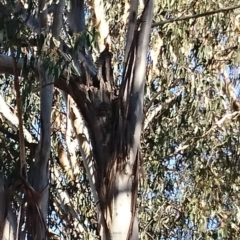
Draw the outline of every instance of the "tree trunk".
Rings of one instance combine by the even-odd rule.
[[[41,94],[41,118],[40,116],[41,128],[40,139],[35,155],[35,162],[33,162],[30,170],[30,174],[29,181],[35,192],[33,195],[35,198],[28,202],[27,210],[28,212],[27,224],[28,226],[28,235],[34,239],[46,239],[46,234],[47,230],[46,226],[48,213],[49,187],[49,162],[51,146],[51,113],[52,109],[53,89],[52,79],[46,75],[46,73],[40,68],[40,83],[42,87]]]
[[[98,75],[96,76],[91,74],[88,67],[82,66],[81,73],[83,73],[80,79],[70,79],[68,86],[64,81],[59,81],[55,84],[71,95],[75,101],[88,127],[93,153],[96,184],[95,188],[98,194],[99,204],[98,212],[101,238],[105,240],[114,239],[118,240],[129,239],[133,240],[138,239],[138,225],[136,213],[137,188],[138,180],[139,156],[140,158],[139,148],[143,116],[143,101],[145,80],[146,60],[153,13],[153,1],[149,0],[146,4],[141,17],[139,20],[140,24],[135,23],[134,35],[130,34],[129,38],[131,42],[130,46],[127,50],[128,54],[119,95],[114,95],[112,70],[111,69],[111,54],[108,50],[107,45],[105,50],[101,53],[99,58]],[[87,83],[92,87],[86,87],[84,83],[84,77],[88,78]],[[91,76],[91,82],[89,82],[89,76]]]
[[[110,226],[109,225],[111,235],[111,239],[118,240],[125,239],[129,239],[133,240],[138,239],[138,225],[137,216],[133,214],[134,209],[132,208],[133,200],[136,201],[135,194],[136,194],[136,190],[133,185],[133,176],[131,176],[131,168],[128,163],[126,167],[126,172],[121,171],[116,174],[116,177],[114,189],[115,189],[114,196],[112,202],[112,222]]]
[[[8,203],[6,193],[5,191],[4,180],[3,174],[0,171],[0,239],[3,240],[14,240],[16,239],[17,225],[16,221],[16,217],[11,207],[10,203]]]

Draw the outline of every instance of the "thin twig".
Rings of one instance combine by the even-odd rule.
[[[235,5],[235,6],[223,8],[206,12],[198,14],[188,16],[184,16],[170,19],[155,23],[153,23],[151,27],[153,28],[154,27],[162,26],[169,23],[178,22],[187,20],[191,19],[195,19],[211,15],[219,13],[221,13],[233,10],[240,8],[240,5]]]
[[[236,112],[226,114],[211,127],[206,133],[201,136],[202,138],[209,134],[212,131],[223,124],[226,120],[231,120],[236,117],[238,117],[240,113],[239,111],[234,111]]]
[[[185,88],[181,88],[176,94],[174,94],[172,98],[168,99],[164,104],[157,106],[150,112],[149,111],[145,113],[143,121],[144,125],[143,129],[145,130],[154,118],[164,109],[164,110],[169,108],[169,107],[173,102],[177,100],[177,99],[182,93],[184,89]],[[147,109],[149,110],[149,109],[151,106]]]
[[[161,90],[157,92],[153,95],[153,97],[152,98],[147,105],[144,110],[145,112],[146,113],[147,113],[154,102],[157,98],[162,92]]]

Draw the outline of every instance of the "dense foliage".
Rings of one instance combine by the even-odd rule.
[[[237,6],[238,1],[205,1],[201,0],[167,1],[156,0],[154,16],[148,59],[145,94],[145,110],[146,116],[144,120],[141,146],[142,150],[142,162],[140,172],[140,183],[138,195],[138,212],[140,227],[140,239],[238,239],[240,230],[240,179],[239,175],[240,165],[239,159],[240,149],[239,135],[240,105],[238,100],[239,82],[239,68],[240,12],[237,8],[225,11],[226,7]],[[60,91],[55,88],[52,117],[51,180],[49,211],[49,228],[63,239],[97,239],[98,232],[96,215],[91,193],[75,135],[72,132],[70,142],[75,153],[78,165],[72,177],[61,164],[61,158],[71,158],[66,140],[66,106]],[[10,55],[13,49],[17,60],[24,62],[20,81],[21,99],[25,127],[33,138],[32,142],[26,142],[27,163],[31,164],[32,152],[39,137],[39,99],[38,84],[33,66],[39,58],[44,59],[47,71],[54,71],[55,76],[61,76],[62,59],[51,49],[47,50],[39,43],[36,51],[29,52],[36,36],[23,22],[9,0],[9,5],[0,2],[0,33],[1,55]],[[9,201],[13,202],[15,211],[21,211],[22,193],[17,187],[19,163],[18,129],[0,111],[0,169],[4,174],[9,193]],[[105,13],[109,24],[111,41],[110,49],[113,54],[114,77],[118,82],[123,68],[123,54],[125,41],[124,1],[104,1]],[[78,36],[73,36],[71,40],[80,43],[84,38],[93,54],[93,58],[97,59],[98,54],[96,49],[98,34],[95,28],[92,1],[86,2],[88,32]],[[7,73],[0,76],[0,94],[16,117],[16,94],[13,75]],[[68,194],[71,202],[59,202],[60,194]],[[35,10],[30,0],[28,10],[31,14]],[[185,16],[196,16],[184,20],[180,19]],[[223,11],[215,14],[211,11],[223,9]],[[207,13],[200,17],[195,17],[201,13]],[[168,19],[175,19],[172,23]]]

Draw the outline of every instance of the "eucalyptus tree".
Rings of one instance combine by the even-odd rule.
[[[238,87],[239,47],[239,15],[237,1],[231,1],[228,6],[224,1],[154,1],[118,1],[84,0],[34,1],[5,1],[0,2],[0,71],[1,75],[0,114],[0,195],[7,198],[0,198],[0,234],[3,239],[98,239],[193,239],[197,238],[212,239],[237,238],[240,226],[238,192],[240,185],[238,162],[239,154],[239,100],[235,91]],[[140,146],[140,137],[143,128]]]
[[[140,136],[143,116],[143,102],[146,62],[146,58],[153,15],[153,0],[145,1],[141,16],[138,16],[138,1],[132,1],[129,7],[128,27],[126,39],[125,62],[120,84],[116,85],[111,64],[112,53],[109,52],[110,38],[102,28],[105,21],[104,16],[99,16],[99,11],[105,12],[101,1],[88,2],[94,6],[94,16],[100,37],[98,48],[104,46],[98,59],[97,68],[94,64],[89,43],[89,34],[86,28],[84,0],[77,1],[73,0],[66,3],[62,0],[50,6],[48,2],[41,0],[37,2],[25,2],[3,3],[1,13],[3,41],[10,50],[16,95],[18,118],[19,134],[20,166],[19,170],[20,184],[24,189],[24,199],[26,206],[22,205],[23,210],[20,215],[20,224],[26,223],[25,232],[21,233],[21,226],[11,225],[13,235],[22,238],[24,234],[29,238],[38,239],[45,239],[47,235],[46,219],[48,214],[49,192],[49,160],[51,148],[51,117],[54,85],[60,89],[66,104],[68,117],[72,122],[77,136],[82,135],[81,126],[74,124],[75,118],[80,119],[87,128],[88,149],[82,149],[81,153],[87,173],[96,206],[101,239],[138,239],[138,225],[136,215],[136,200],[138,177]],[[32,70],[39,80],[40,92],[40,138],[34,152],[34,158],[28,170],[24,138],[24,130],[19,82],[23,75],[20,71],[29,60],[34,58]],[[19,58],[23,57],[24,53],[14,48],[12,29],[8,27],[12,23],[19,37],[15,39],[18,49],[25,46],[25,61],[21,62]],[[4,237],[10,240],[10,235],[4,236],[10,232],[3,230]],[[70,129],[70,123],[67,119],[66,127]],[[81,145],[85,142],[79,137],[79,144]],[[66,145],[70,144],[69,139],[65,139]],[[30,42],[32,37],[36,44]],[[35,14],[33,8],[38,7]],[[26,211],[26,219],[24,219],[24,211]],[[27,33],[23,39],[24,30]],[[77,104],[71,103],[71,99]],[[67,128],[66,137],[69,133]],[[7,219],[7,215],[3,216]]]

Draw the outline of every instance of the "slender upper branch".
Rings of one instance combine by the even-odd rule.
[[[234,6],[223,8],[206,12],[198,14],[186,16],[178,17],[170,19],[155,23],[152,24],[152,27],[162,26],[169,23],[176,22],[185,21],[191,19],[195,19],[211,15],[215,14],[229,11],[240,8],[240,5],[234,5]]]
[[[127,38],[126,39],[125,56],[124,62],[126,63],[128,55],[132,42],[134,35],[135,30],[137,21],[137,15],[138,5],[139,1],[137,0],[131,0],[130,5],[128,20]]]
[[[70,28],[73,33],[78,33],[85,30],[86,27],[85,22],[84,2],[84,1],[85,0],[71,0],[70,3],[70,8],[68,14],[68,19]]]
[[[39,19],[40,29],[43,30],[47,31],[47,13],[48,15],[47,6],[47,2],[44,0],[38,0],[39,7],[38,18]]]
[[[54,10],[54,17],[53,21],[52,34],[55,39],[59,40],[60,31],[61,31],[63,21],[62,16],[65,4],[65,0],[60,0],[56,5],[55,9]]]
[[[133,84],[131,93],[130,104],[130,120],[131,128],[133,131],[134,140],[133,138],[133,148],[137,148],[140,142],[140,138],[142,125],[143,115],[143,105],[144,89],[146,77],[146,61],[150,34],[153,15],[154,1],[152,0],[148,0],[144,9],[143,15],[140,20],[141,22],[140,30],[137,44],[137,50],[135,68],[133,79]],[[135,155],[135,153],[132,154]]]

